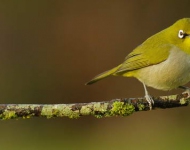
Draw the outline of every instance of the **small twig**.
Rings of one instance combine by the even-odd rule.
[[[62,117],[77,118],[81,116],[83,116],[92,115],[98,118],[116,116],[126,116],[132,114],[133,112],[140,111],[145,111],[149,110],[149,105],[145,99],[146,98],[122,98],[120,99],[114,99],[110,101],[95,102],[85,103],[63,104],[0,104],[0,119],[4,120],[9,119],[25,118],[36,117],[45,117],[49,118],[56,117]],[[189,94],[182,94],[178,95],[173,95],[167,96],[153,97],[154,101],[153,109],[160,108],[171,108],[176,107],[187,106],[189,103],[190,99],[188,95]]]

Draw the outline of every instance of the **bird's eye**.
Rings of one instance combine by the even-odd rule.
[[[185,34],[183,30],[179,30],[178,35],[178,37],[182,39],[183,38],[185,37]]]

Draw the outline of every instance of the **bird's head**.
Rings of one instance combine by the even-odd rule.
[[[190,53],[190,18],[185,18],[181,19],[174,23],[173,25],[166,29],[166,30],[165,34],[166,33],[165,37],[166,36],[168,41],[172,44],[176,46],[182,50],[188,53],[189,55]]]

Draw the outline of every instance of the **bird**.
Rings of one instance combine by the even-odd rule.
[[[172,90],[177,88],[181,88],[186,90],[190,93],[189,87],[184,87],[184,85],[190,81],[190,18],[184,18],[178,20],[173,24],[167,28],[155,34],[147,39],[141,44],[131,51],[125,58],[123,62],[117,66],[94,77],[93,79],[86,83],[87,86],[110,76],[114,76],[133,77],[138,79],[143,85],[145,93],[145,97],[149,105],[150,109],[152,109],[152,105],[154,105],[154,102],[147,89],[147,86],[156,89],[166,91]]]

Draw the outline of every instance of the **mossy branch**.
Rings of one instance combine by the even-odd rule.
[[[0,119],[4,120],[9,119],[25,118],[38,117],[44,117],[48,118],[57,117],[62,117],[77,118],[81,116],[85,116],[90,115],[94,116],[98,118],[116,116],[127,116],[133,113],[133,112],[150,110],[149,105],[145,99],[146,98],[123,98],[119,99],[114,99],[110,101],[94,102],[86,103],[64,104],[0,104]],[[176,107],[187,106],[189,103],[190,99],[188,95],[189,94],[181,94],[179,95],[173,95],[167,96],[153,97],[154,102],[153,109],[153,110],[157,108],[171,108]]]

